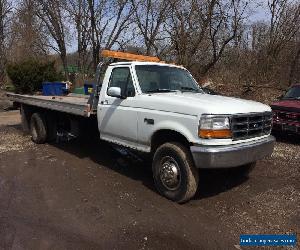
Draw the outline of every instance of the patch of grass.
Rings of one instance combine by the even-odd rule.
[[[15,86],[11,84],[7,84],[4,86],[4,90],[10,92],[15,92],[16,90]]]

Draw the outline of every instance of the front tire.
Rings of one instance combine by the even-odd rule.
[[[195,167],[191,154],[187,148],[181,144],[176,142],[170,142],[162,145],[157,149],[154,155],[152,166],[153,174],[155,185],[157,189],[162,195],[171,200],[176,202],[181,203],[185,202],[189,200],[194,196],[196,192],[198,187],[199,175],[198,171]]]

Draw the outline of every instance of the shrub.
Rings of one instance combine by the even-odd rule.
[[[8,64],[6,69],[7,73],[13,84],[15,88],[16,93],[26,93],[31,94],[36,91],[42,90],[42,82],[47,81],[60,81],[64,79],[63,75],[60,73],[58,73],[55,67],[54,62],[42,62],[31,59],[18,63]]]

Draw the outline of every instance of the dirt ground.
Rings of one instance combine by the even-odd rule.
[[[299,240],[300,228],[300,140],[296,138],[279,139],[272,157],[258,162],[257,166],[248,178],[241,178],[229,172],[219,171],[201,171],[199,191],[195,198],[186,204],[178,205],[160,196],[155,190],[150,170],[146,163],[135,158],[122,155],[108,144],[99,142],[71,142],[67,143],[38,145],[32,143],[29,136],[22,133],[18,111],[0,112],[0,249],[242,249],[239,245],[239,234],[297,234]]]

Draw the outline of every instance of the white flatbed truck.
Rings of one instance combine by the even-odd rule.
[[[118,52],[106,52],[108,56],[130,60],[111,64],[106,69],[103,80],[100,81],[100,74],[103,64],[99,64],[96,75],[97,85],[92,95],[84,97],[71,94],[67,96],[50,96],[24,95],[8,93],[8,97],[20,106],[23,127],[25,131],[30,131],[33,141],[37,143],[44,143],[49,140],[53,140],[62,130],[74,135],[78,133],[77,121],[84,119],[94,119],[97,124],[101,139],[116,144],[141,152],[149,154],[152,158],[152,167],[155,186],[160,193],[167,198],[180,203],[187,201],[193,197],[198,187],[199,175],[198,168],[230,168],[243,166],[245,170],[254,166],[256,161],[272,154],[275,140],[270,134],[272,125],[271,107],[257,102],[215,95],[205,94],[198,85],[190,73],[183,67],[159,62],[151,57],[145,57]]]

